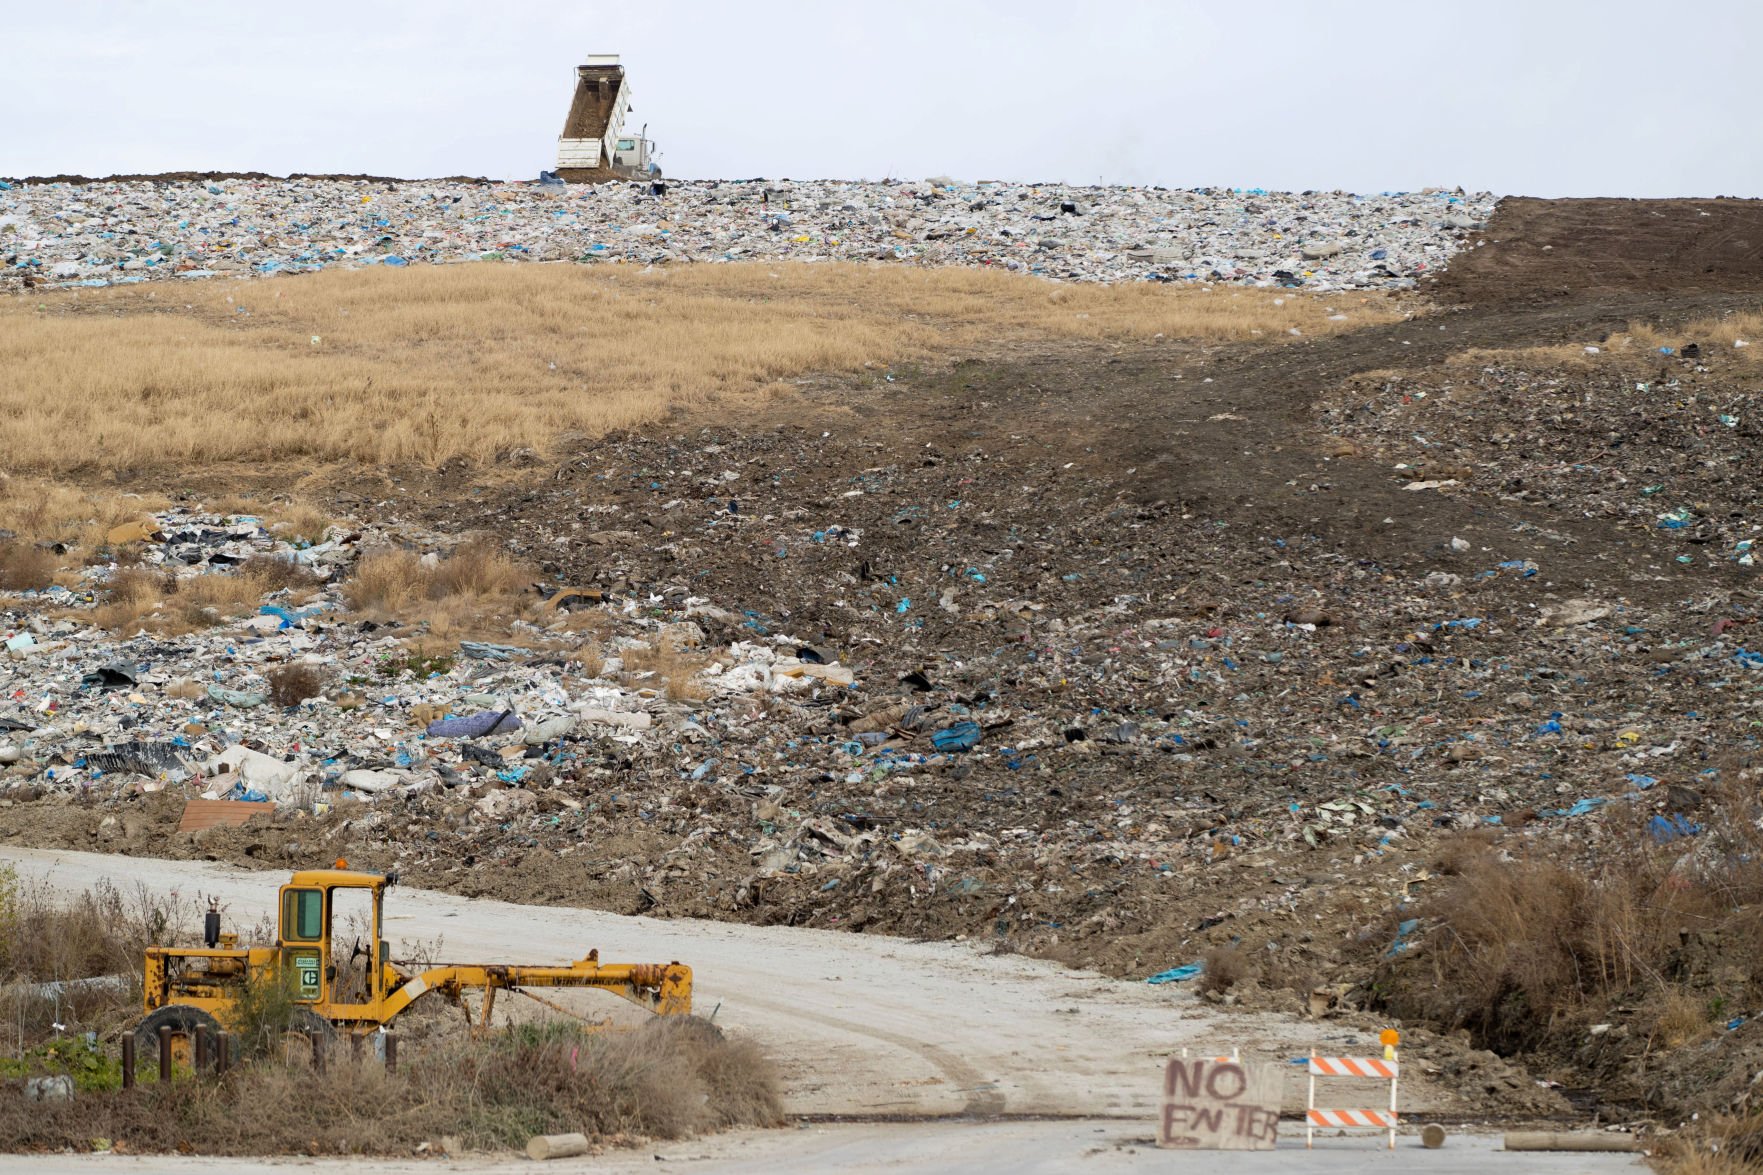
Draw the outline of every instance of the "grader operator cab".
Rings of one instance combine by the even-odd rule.
[[[295,1006],[291,1030],[324,1036],[370,1033],[384,1027],[426,994],[435,993],[464,1010],[468,1024],[472,1019],[464,995],[473,989],[483,993],[477,1025],[487,1027],[498,990],[527,994],[526,988],[595,988],[608,991],[658,1016],[690,1016],[692,973],[683,964],[601,964],[596,950],[576,962],[554,966],[507,964],[447,964],[416,972],[394,963],[383,935],[384,896],[396,876],[352,871],[340,860],[336,868],[295,872],[279,892],[277,938],[274,946],[239,948],[236,935],[220,933],[219,911],[211,908],[207,918],[204,948],[148,947],[144,967],[144,1016],[135,1029],[137,1054],[144,1059],[157,1058],[161,1026],[170,1026],[175,1059],[187,1060],[197,1028],[216,1030],[235,1023],[234,1006],[249,984],[285,983]],[[370,896],[369,941],[356,941],[345,959],[332,943],[337,894],[363,890]]]

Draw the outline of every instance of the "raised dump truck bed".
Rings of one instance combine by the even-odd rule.
[[[567,182],[597,182],[652,174],[647,143],[640,134],[627,134],[624,123],[632,108],[629,84],[617,54],[590,55],[586,63],[576,67],[576,85],[558,146],[556,174]]]

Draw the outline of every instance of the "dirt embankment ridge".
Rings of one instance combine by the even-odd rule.
[[[1482,235],[1483,244],[1457,254],[1433,289],[1441,302],[1483,304],[1694,291],[1742,293],[1763,292],[1763,200],[1730,198],[1651,200],[1601,198],[1544,200],[1526,196],[1502,198]]]

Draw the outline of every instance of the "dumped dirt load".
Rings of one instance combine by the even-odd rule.
[[[1503,198],[1479,236],[1486,243],[1458,254],[1433,288],[1442,302],[1490,305],[1505,302],[1620,294],[1706,291],[1755,292],[1763,285],[1763,201],[1738,199],[1671,200],[1577,199],[1547,200],[1525,197]]]

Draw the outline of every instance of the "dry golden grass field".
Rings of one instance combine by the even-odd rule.
[[[21,296],[0,302],[0,412],[8,422],[8,471],[61,474],[209,468],[230,463],[274,464],[307,469],[338,463],[435,466],[458,457],[481,462],[522,447],[542,453],[561,441],[649,423],[720,397],[763,396],[800,376],[950,359],[1039,341],[1184,339],[1208,342],[1311,337],[1401,317],[1393,301],[1358,293],[1324,297],[1276,291],[1153,285],[1067,286],[1003,272],[848,265],[746,265],[661,269],[478,263]]]

